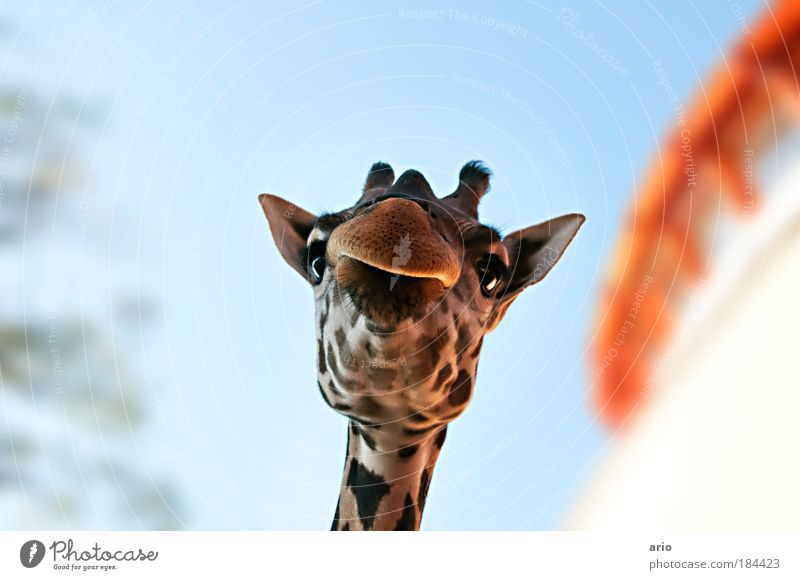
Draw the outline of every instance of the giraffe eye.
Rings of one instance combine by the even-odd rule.
[[[477,269],[482,293],[487,298],[492,296],[500,285],[505,276],[506,268],[499,256],[491,255],[478,262]]]
[[[314,284],[320,283],[324,275],[326,264],[325,254],[326,246],[325,241],[314,241],[306,250],[307,254],[306,263],[306,268]]]
[[[314,278],[317,282],[321,281],[324,274],[325,266],[325,260],[324,256],[317,256],[311,261],[310,265],[311,273]]]

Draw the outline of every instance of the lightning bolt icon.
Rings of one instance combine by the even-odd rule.
[[[405,266],[409,261],[411,257],[411,239],[409,234],[405,234],[400,240],[399,245],[395,245],[393,248],[395,256],[392,259],[392,267],[395,268]],[[390,291],[392,291],[400,276],[399,274],[394,274],[390,280]]]

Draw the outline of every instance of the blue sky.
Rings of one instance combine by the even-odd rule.
[[[558,267],[542,284],[527,291],[484,345],[474,400],[466,414],[452,425],[437,469],[423,522],[424,529],[556,529],[610,440],[588,401],[591,373],[588,356],[598,295],[610,252],[636,187],[670,122],[673,108],[653,64],[657,61],[684,104],[762,2],[631,2],[385,3],[327,2],[147,3],[99,1],[5,6],[6,78],[48,98],[62,94],[97,111],[93,129],[72,142],[93,183],[89,233],[104,258],[97,283],[126,286],[154,299],[153,320],[140,329],[137,318],[117,320],[110,330],[131,335],[123,347],[158,391],[155,455],[169,454],[185,503],[187,526],[202,529],[326,529],[332,516],[343,463],[346,421],[326,408],[315,386],[312,295],[301,279],[280,260],[255,197],[263,191],[281,195],[314,212],[351,205],[372,162],[382,159],[400,171],[414,167],[424,172],[439,195],[451,192],[464,161],[482,158],[494,171],[493,189],[481,206],[482,218],[506,232],[570,211],[584,212],[588,221]]]

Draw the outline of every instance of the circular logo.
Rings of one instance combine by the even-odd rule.
[[[20,550],[20,560],[23,566],[27,568],[32,568],[38,565],[43,560],[45,553],[45,546],[41,541],[35,540],[29,540],[23,544]]]

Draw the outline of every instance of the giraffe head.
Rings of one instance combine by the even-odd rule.
[[[369,427],[371,446],[397,446],[399,441],[410,444],[462,414],[470,400],[483,336],[496,327],[515,298],[527,287],[542,280],[562,255],[584,221],[581,214],[568,214],[503,236],[496,230],[478,222],[478,203],[489,188],[490,171],[481,163],[473,161],[461,168],[457,190],[445,197],[437,197],[421,173],[409,169],[395,181],[391,166],[377,162],[370,170],[361,196],[354,205],[341,211],[317,216],[278,197],[266,194],[259,197],[274,239],[283,258],[312,286],[316,303],[318,382],[324,400],[335,410],[354,419],[356,425]]]

